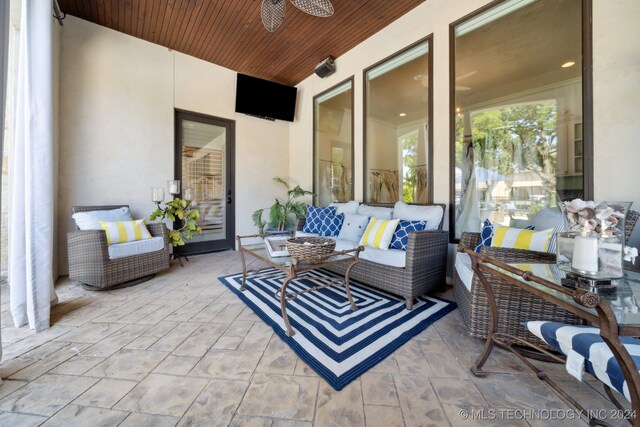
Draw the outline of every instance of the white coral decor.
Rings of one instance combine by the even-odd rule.
[[[620,233],[616,226],[624,217],[624,209],[620,209],[620,206],[613,205],[609,206],[605,201],[598,204],[592,201],[584,201],[579,198],[563,204],[566,214],[570,231],[576,231],[586,235],[593,231],[602,236],[609,236]]]
[[[635,259],[638,255],[638,249],[634,247],[625,246],[624,251],[624,261],[628,261],[632,263],[633,264],[635,264]]]

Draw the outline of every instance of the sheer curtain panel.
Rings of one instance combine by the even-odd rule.
[[[51,2],[36,0],[23,0],[19,43],[15,124],[15,138],[11,145],[10,157],[9,267],[10,299],[11,311],[16,328],[27,324],[37,332],[49,327],[51,304],[57,302],[53,284],[53,238],[54,200],[53,151],[52,31]]]

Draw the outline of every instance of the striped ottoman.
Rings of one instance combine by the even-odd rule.
[[[627,400],[631,400],[627,384],[619,364],[608,346],[601,337],[599,328],[587,326],[571,325],[557,322],[539,321],[531,321],[522,323],[529,331],[547,343],[551,348],[564,354],[567,358],[567,371],[577,379],[582,380],[582,374],[585,370],[613,389],[624,395]],[[630,354],[636,367],[640,366],[640,339],[629,337],[619,337],[620,341]]]

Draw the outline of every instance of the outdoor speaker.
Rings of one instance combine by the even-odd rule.
[[[336,69],[334,59],[330,56],[329,56],[317,65],[315,69],[315,74],[322,78],[326,77],[334,73]]]

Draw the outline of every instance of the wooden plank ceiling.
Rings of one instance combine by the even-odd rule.
[[[309,15],[299,10],[286,0],[284,24],[275,32],[270,34],[263,26],[260,14],[261,0],[58,0],[61,10],[65,13],[201,59],[242,73],[285,84],[294,85],[311,75],[316,65],[328,56],[338,57],[417,6],[425,0],[369,0],[365,1],[343,0],[332,0],[335,12],[331,18],[320,18]]]

